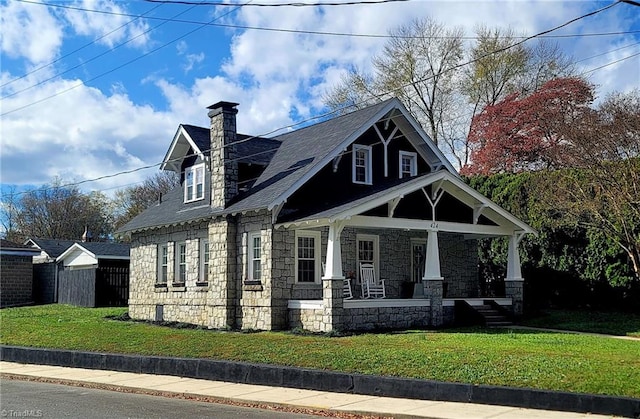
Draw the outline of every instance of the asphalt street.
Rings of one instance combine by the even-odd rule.
[[[2,418],[56,418],[117,419],[151,419],[202,418],[274,419],[301,418],[318,418],[316,416],[264,410],[245,407],[180,399],[86,388],[28,381],[3,379],[0,383],[0,414]]]

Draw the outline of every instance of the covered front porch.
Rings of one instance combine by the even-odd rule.
[[[444,171],[420,177],[344,207],[335,208],[304,219],[282,224],[281,227],[302,231],[321,231],[323,235],[323,260],[322,291],[312,298],[292,298],[288,304],[290,326],[316,331],[381,329],[386,328],[437,327],[455,322],[455,300],[463,300],[472,305],[491,297],[482,296],[478,273],[477,239],[489,237],[508,237],[509,252],[505,282],[505,295],[496,302],[516,315],[522,314],[523,297],[518,244],[523,235],[535,231],[469,187],[457,177]],[[364,262],[374,264],[376,277],[385,281],[386,298],[381,299],[362,299],[359,265]],[[345,299],[345,282],[349,278],[353,299]]]

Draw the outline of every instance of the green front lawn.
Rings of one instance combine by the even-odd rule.
[[[523,325],[535,327],[552,328],[565,330],[607,334],[621,336],[625,336],[640,337],[640,314],[634,313],[606,312],[602,312],[582,310],[545,310],[539,315],[521,322]]]
[[[275,332],[243,333],[161,327],[149,324],[105,319],[106,315],[121,315],[127,309],[89,309],[58,305],[0,309],[0,343],[12,345],[165,356],[198,357],[274,364],[368,374],[408,377],[456,382],[524,387],[625,396],[640,398],[640,342],[602,337],[499,329],[470,328],[441,331],[416,331],[332,337]]]

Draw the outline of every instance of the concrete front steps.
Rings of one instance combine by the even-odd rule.
[[[484,319],[484,324],[488,327],[509,326],[513,325],[513,322],[509,320],[507,316],[503,314],[496,308],[488,304],[486,304],[479,306],[474,306],[475,311]]]

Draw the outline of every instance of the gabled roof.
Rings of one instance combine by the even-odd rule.
[[[26,245],[40,249],[46,253],[50,258],[56,258],[60,255],[77,241],[73,240],[52,239],[36,238],[30,238],[25,242],[25,246]]]
[[[292,224],[303,224],[308,222],[346,220],[397,199],[402,199],[404,196],[430,185],[435,185],[451,195],[471,208],[478,207],[483,207],[482,215],[499,226],[505,227],[525,233],[536,233],[535,229],[519,219],[468,185],[458,177],[444,170],[417,177],[410,180],[373,194],[296,220],[291,220],[281,224],[287,225]]]
[[[36,249],[32,248],[27,245],[20,244],[3,239],[0,239],[0,253],[5,255],[26,256],[37,256],[40,252]]]
[[[223,214],[222,210],[214,210],[210,205],[209,200],[205,199],[196,203],[192,203],[188,206],[184,206],[184,191],[182,186],[178,185],[171,190],[166,194],[162,196],[162,202],[157,205],[153,205],[135,217],[117,231],[119,232],[138,231],[161,226],[181,224],[213,216]]]
[[[57,257],[57,261],[63,260],[67,256],[76,250],[87,253],[87,254],[96,259],[105,259],[130,260],[130,244],[101,242],[76,242]]]
[[[181,124],[176,133],[160,168],[162,170],[169,170],[179,172],[182,160],[186,157],[190,149],[194,154],[203,158],[210,150],[210,129],[186,124]],[[252,137],[242,134],[237,134],[236,150],[238,154],[238,162],[266,166],[269,162],[281,143],[276,140],[258,137]]]
[[[445,170],[455,177],[459,174],[398,99],[392,98],[371,106],[269,139],[260,138],[244,141],[248,137],[239,135],[238,147],[241,158],[262,158],[264,163],[269,160],[268,165],[250,189],[234,198],[225,210],[213,209],[206,200],[200,205],[185,207],[181,188],[177,188],[167,194],[160,205],[151,207],[121,228],[120,232],[142,230],[162,226],[179,224],[217,215],[232,214],[253,210],[272,209],[282,204],[297,190],[342,153],[356,140],[376,123],[391,118],[433,170]],[[176,170],[169,167],[175,159],[181,160],[191,147],[196,153],[201,153],[209,147],[209,129],[182,124],[175,135],[161,169]]]
[[[431,140],[398,99],[392,98],[372,106],[276,137],[282,144],[265,170],[255,183],[245,198],[239,200],[228,208],[229,213],[240,212],[258,208],[266,208],[271,209],[284,202],[301,186],[339,155],[361,135],[377,122],[386,116],[393,119],[427,162],[435,168],[443,167],[451,173],[458,177],[456,170]]]

